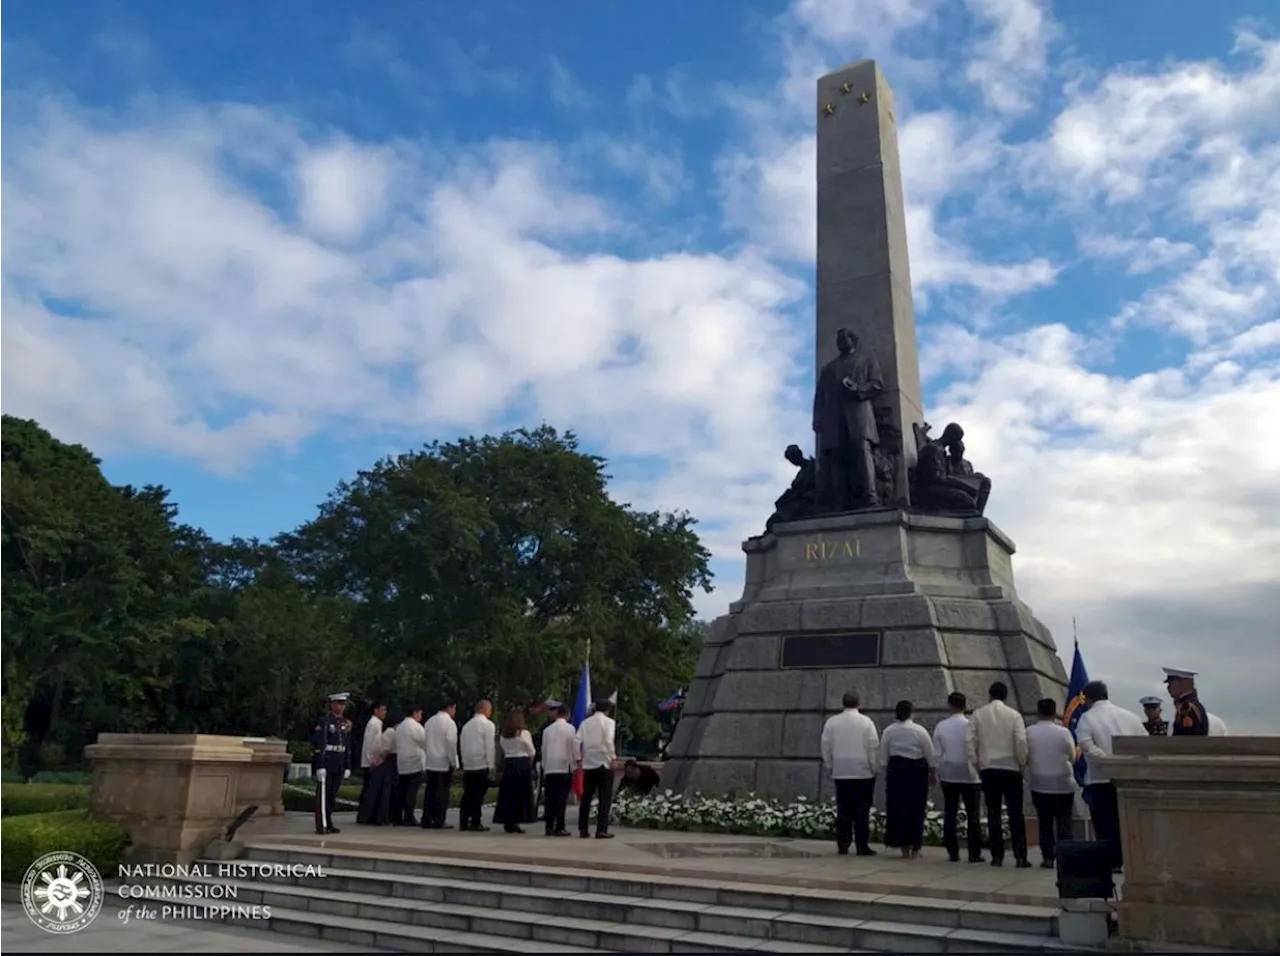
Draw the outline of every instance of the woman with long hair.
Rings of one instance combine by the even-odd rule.
[[[931,737],[927,731],[913,720],[913,704],[904,699],[895,706],[895,722],[886,728],[881,739],[881,763],[886,773],[886,846],[899,848],[904,858],[911,859],[918,857],[922,847],[929,786],[932,774],[936,774],[936,759]]]
[[[499,742],[504,759],[502,776],[493,820],[495,824],[502,824],[506,833],[524,833],[521,824],[535,822],[536,813],[532,797],[533,763],[536,751],[532,736],[526,728],[523,710],[518,708],[510,711],[504,721]]]

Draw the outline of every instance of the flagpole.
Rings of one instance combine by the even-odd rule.
[[[1073,629],[1073,641],[1074,645],[1078,647],[1078,634],[1076,624],[1076,619],[1074,615],[1072,619]]]

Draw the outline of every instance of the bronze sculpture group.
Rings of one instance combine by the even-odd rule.
[[[792,484],[777,501],[767,526],[824,515],[892,507],[927,514],[963,517],[983,515],[992,484],[986,476],[976,472],[964,456],[964,430],[956,423],[948,424],[938,439],[929,438],[929,424],[915,425],[916,459],[905,494],[896,489],[897,464],[902,453],[901,437],[892,426],[887,409],[877,403],[885,389],[877,358],[859,348],[859,338],[848,328],[837,332],[838,354],[820,370],[815,390],[813,416],[816,456],[808,459],[798,445],[789,445],[784,455],[798,470]]]

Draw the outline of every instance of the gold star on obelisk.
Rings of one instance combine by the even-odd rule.
[[[859,100],[860,104],[868,104],[870,101],[870,94],[864,90],[859,96]]]
[[[846,82],[841,85],[840,90],[841,94],[846,95],[852,93],[852,85]]]
[[[832,104],[828,103],[822,107],[822,113],[827,116],[834,114],[835,108]]]

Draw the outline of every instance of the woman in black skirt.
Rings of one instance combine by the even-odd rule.
[[[936,760],[930,734],[912,719],[913,703],[904,700],[898,703],[895,711],[896,721],[885,730],[881,740],[881,761],[886,773],[886,846],[899,848],[904,858],[917,858],[922,847],[928,792],[932,775],[936,770]]]
[[[395,731],[392,725],[387,725],[373,745],[373,762],[359,801],[356,821],[360,824],[382,826],[392,823],[390,812],[394,788],[398,783],[397,762],[395,744]]]
[[[502,775],[493,819],[495,824],[502,824],[506,833],[524,833],[521,824],[534,822],[536,818],[533,787],[533,766],[535,748],[532,736],[526,728],[523,711],[516,708],[507,714],[501,733],[500,744],[504,760]]]

